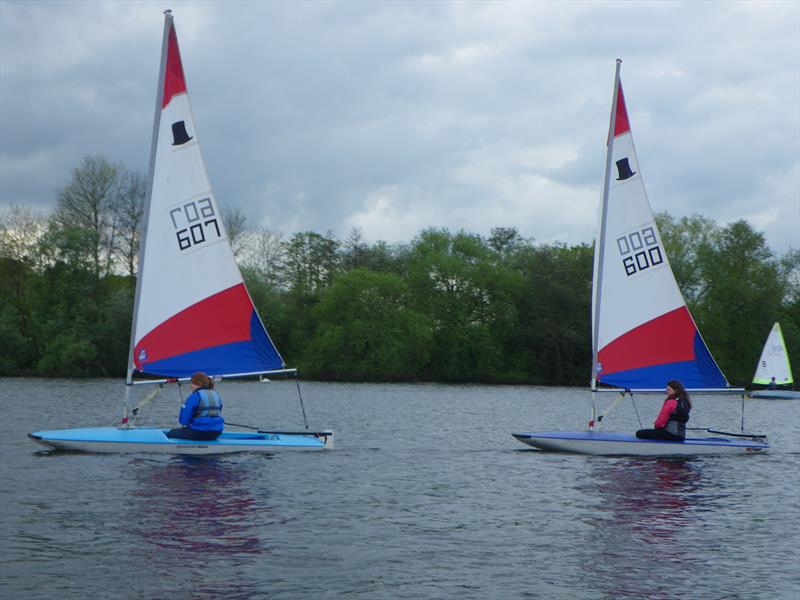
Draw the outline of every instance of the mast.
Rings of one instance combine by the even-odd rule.
[[[620,82],[620,70],[622,59],[617,59],[611,112],[608,135],[607,152],[603,186],[603,192],[597,237],[595,241],[593,291],[592,305],[593,309],[592,322],[592,360],[591,389],[596,391],[596,379],[598,367],[599,319],[603,269],[603,260],[605,249],[605,237],[608,207],[609,183],[611,168],[615,126]]]
[[[159,76],[158,80],[149,166],[148,185],[143,212],[141,227],[135,297],[131,330],[126,381],[126,412],[128,404],[128,399],[134,366],[133,354],[136,341],[135,337],[137,329],[138,310],[143,278],[142,266],[144,260],[150,212],[150,207],[153,190],[155,163],[163,96],[169,32],[174,25],[171,10],[165,10],[165,15]]]
[[[614,87],[607,143],[607,154],[603,185],[603,191],[597,236],[595,242],[592,305],[592,369],[590,381],[590,387],[592,394],[591,416],[588,429],[593,430],[596,422],[596,400],[598,363],[599,319],[603,265],[603,258],[605,247],[605,236],[607,216],[607,207],[609,192],[609,180],[611,167],[620,77],[621,59],[616,59],[616,65]]]

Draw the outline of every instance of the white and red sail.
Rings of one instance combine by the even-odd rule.
[[[593,309],[593,376],[598,384],[630,389],[662,389],[669,380],[678,379],[689,389],[723,389],[729,386],[706,346],[688,310],[674,277],[648,200],[634,146],[628,114],[620,80],[618,63],[609,132],[606,174],[598,235],[595,246]]]
[[[150,170],[150,185],[145,210],[129,373],[138,372],[169,377],[185,377],[198,370],[214,376],[266,372],[282,368],[283,361],[269,337],[253,305],[233,256],[218,206],[209,182],[190,105],[180,52],[172,16],[167,11],[165,24]]]

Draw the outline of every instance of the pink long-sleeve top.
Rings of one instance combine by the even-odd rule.
[[[673,398],[667,398],[664,403],[655,421],[654,427],[657,429],[665,428],[669,419],[673,412],[677,409],[678,403],[677,399]]]

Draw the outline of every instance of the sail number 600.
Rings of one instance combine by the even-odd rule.
[[[208,235],[216,235],[217,239],[221,237],[221,233],[214,209],[210,198],[204,198],[200,200],[189,202],[179,207],[170,210],[170,217],[173,225],[176,230],[176,235],[180,250],[185,250],[204,242],[208,239]]]
[[[622,259],[622,265],[628,277],[649,268],[662,264],[664,259],[653,227],[646,227],[640,230],[634,231],[617,239],[617,246]]]

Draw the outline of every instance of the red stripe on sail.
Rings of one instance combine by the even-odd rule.
[[[244,285],[237,284],[181,311],[146,334],[136,346],[134,352],[134,361],[137,369],[141,369],[142,363],[156,361],[193,351],[251,339],[250,324],[254,308]]]
[[[174,96],[187,91],[179,48],[175,31],[174,26],[171,26],[168,35],[168,43],[162,104],[162,109],[166,107]]]
[[[612,341],[598,352],[598,360],[602,367],[602,375],[663,364],[694,360],[694,343],[697,330],[686,306],[674,310],[639,326]]]
[[[622,85],[620,81],[618,89],[616,117],[614,132],[615,137],[630,131],[629,121],[622,88]]]

